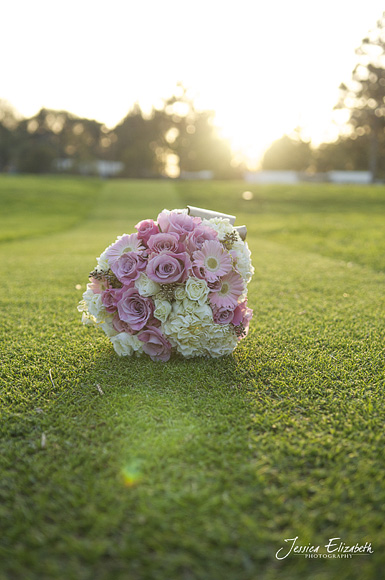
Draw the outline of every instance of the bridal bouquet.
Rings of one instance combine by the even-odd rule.
[[[163,210],[155,221],[147,219],[136,224],[136,233],[122,235],[97,258],[97,266],[90,274],[90,282],[78,307],[84,323],[100,326],[111,341],[117,354],[121,356],[145,353],[155,361],[168,361],[172,353],[176,352],[187,358],[199,356],[219,357],[231,353],[241,339],[247,335],[252,312],[247,306],[247,285],[254,272],[247,243],[243,240],[245,227],[234,228],[234,216],[216,217],[225,215],[190,207],[189,210]]]

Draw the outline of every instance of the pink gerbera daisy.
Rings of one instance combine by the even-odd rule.
[[[124,253],[131,252],[135,252],[142,253],[145,249],[142,243],[141,239],[139,239],[137,233],[129,235],[125,234],[118,239],[115,243],[108,248],[106,252],[106,256],[110,265],[114,264]]]
[[[204,242],[201,249],[194,252],[193,255],[193,266],[199,268],[203,268],[206,280],[209,282],[215,282],[219,278],[229,273],[232,269],[232,259],[227,250],[225,250],[222,244],[216,240],[209,240]]]
[[[219,308],[232,309],[236,308],[238,304],[238,299],[244,291],[244,283],[242,278],[236,271],[232,271],[220,280],[222,284],[220,290],[209,294],[209,299],[211,304]]]

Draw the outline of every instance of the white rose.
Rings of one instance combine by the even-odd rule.
[[[186,283],[186,293],[189,299],[194,301],[198,301],[200,305],[206,303],[208,292],[209,294],[209,289],[205,280],[200,279],[193,277],[189,277]]]
[[[141,273],[139,277],[135,282],[135,286],[141,296],[146,297],[150,297],[158,293],[161,288],[159,284],[153,281],[145,274]]]
[[[87,306],[89,314],[93,316],[98,323],[104,322],[107,313],[104,306],[102,302],[101,294],[94,294],[90,287],[90,284],[87,284],[87,290],[83,293],[83,298]]]
[[[187,296],[185,287],[182,285],[178,286],[177,286],[174,291],[174,295],[176,300],[182,300]]]
[[[179,314],[183,316],[185,315],[194,313],[198,306],[197,302],[193,301],[186,297],[180,304],[179,310]]]
[[[164,323],[167,319],[172,309],[171,303],[165,300],[155,300],[155,305],[154,316],[159,320]]]
[[[180,315],[182,317],[186,314],[185,309],[183,305],[183,301],[176,301],[172,302],[172,316],[175,317]]]

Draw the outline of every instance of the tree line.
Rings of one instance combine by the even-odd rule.
[[[65,170],[74,173],[86,173],[92,171],[92,162],[96,160],[118,161],[122,177],[148,178],[168,175],[172,177],[176,167],[182,173],[210,171],[213,177],[223,179],[241,177],[245,168],[245,163],[236,163],[229,142],[221,137],[214,126],[214,111],[197,111],[185,88],[179,85],[176,94],[164,100],[162,108],[154,108],[146,115],[137,103],[113,130],[96,121],[78,117],[68,112],[45,109],[27,119],[20,118],[6,102],[0,100],[0,171],[39,173]],[[294,131],[292,135],[285,135],[270,145],[263,156],[261,168],[269,170],[291,170],[316,173],[332,170],[367,170],[372,172],[373,179],[385,178],[385,11],[374,28],[363,40],[356,52],[357,62],[349,82],[340,86],[339,98],[335,108],[345,112],[347,119],[344,129],[336,141],[322,144],[315,148],[301,137],[301,130]]]
[[[385,178],[385,11],[374,27],[362,41],[356,52],[357,61],[349,82],[340,84],[339,97],[334,109],[345,112],[347,119],[344,129],[335,142],[322,144],[316,148],[312,148],[310,143],[301,139],[300,133],[284,136],[272,144],[266,152],[263,161],[264,169],[291,169],[299,171],[308,171],[323,172],[335,169],[340,170],[364,170],[371,171],[373,180]]]
[[[242,167],[234,165],[230,143],[220,136],[213,122],[214,111],[198,111],[184,88],[166,100],[161,108],[154,108],[146,115],[138,104],[134,105],[122,121],[111,129],[97,121],[79,117],[66,111],[59,111],[42,108],[35,116],[21,119],[7,102],[0,100],[0,171],[28,173],[68,172],[73,173],[92,173],[94,160],[120,162],[121,169],[118,174],[123,177],[148,178],[171,175],[177,166],[181,173],[188,172],[210,171],[215,178],[225,179],[240,176]]]

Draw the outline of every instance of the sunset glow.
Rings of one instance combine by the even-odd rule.
[[[120,121],[137,100],[145,110],[171,95],[179,81],[192,90],[198,107],[214,110],[222,134],[230,139],[234,149],[255,164],[272,140],[301,126],[306,136],[318,142],[332,137],[331,112],[337,98],[339,84],[349,78],[355,61],[354,50],[385,8],[381,0],[369,0],[364,4],[347,0],[323,2],[321,7],[305,0],[258,2],[250,0],[223,3],[198,0],[193,4],[170,0],[160,3],[153,0],[129,2],[113,0],[107,4],[88,0],[55,4],[46,0],[7,3],[3,19],[8,22],[0,38],[1,53],[9,56],[2,63],[2,80],[0,97],[7,100],[25,116],[33,115],[42,107],[67,110],[81,116],[96,119],[111,127]]]

